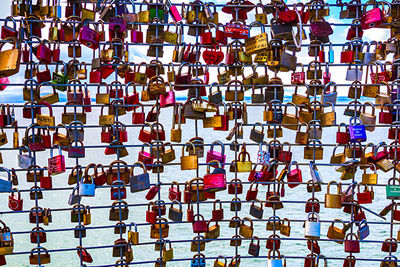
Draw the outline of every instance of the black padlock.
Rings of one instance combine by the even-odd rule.
[[[257,236],[253,236],[253,237],[250,244],[249,245],[248,254],[252,255],[253,256],[257,257],[259,256],[260,248],[260,241],[258,237]]]
[[[124,222],[118,222],[114,228],[114,234],[122,234],[126,233],[126,226]]]
[[[182,205],[181,203],[177,201],[173,201],[169,210],[169,219],[173,221],[182,221],[183,214],[182,209]],[[174,208],[173,206],[174,204],[178,204],[179,205],[179,209]]]
[[[86,230],[84,226],[83,225],[79,226],[79,225],[75,227],[74,232],[74,237],[77,238],[81,238],[79,237],[83,238],[86,237]]]
[[[261,219],[262,219],[263,215],[263,206],[261,202],[257,200],[260,204],[260,206],[257,206],[255,205],[256,201],[254,201],[250,207],[250,213],[249,211],[250,215],[251,215],[256,218]]]
[[[253,142],[261,143],[264,139],[264,128],[262,124],[258,122],[253,126],[253,127],[250,134],[250,140],[255,141]],[[255,127],[258,125],[260,125],[262,129],[261,131],[255,129]]]
[[[241,209],[241,200],[238,198],[233,198],[230,204],[230,211],[240,211]]]

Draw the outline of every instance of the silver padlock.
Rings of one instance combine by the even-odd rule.
[[[280,250],[269,250],[268,254],[267,267],[286,267],[286,260],[285,256],[281,255],[279,251]],[[273,256],[274,258],[271,257],[271,252],[273,252],[274,254]],[[277,251],[277,256],[275,256],[275,251],[276,253]]]
[[[305,223],[305,238],[312,239],[320,239],[320,234],[321,224],[319,220],[319,216],[318,213],[313,212],[309,212],[311,213],[308,213],[307,221]]]
[[[362,69],[352,69],[350,65],[346,73],[346,81],[359,81],[361,80],[363,76],[363,72]]]

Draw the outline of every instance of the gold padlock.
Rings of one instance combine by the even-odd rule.
[[[290,224],[290,220],[286,218],[285,217],[282,221],[280,228],[280,232],[281,234],[289,237],[290,235],[290,231],[291,229]],[[287,222],[287,224],[284,223]]]
[[[181,170],[190,170],[197,169],[198,167],[198,157],[196,154],[192,155],[185,156],[184,154],[184,150],[185,146],[182,147],[181,166]],[[193,143],[189,142],[185,144],[188,145],[193,149],[194,153],[196,153],[196,148]]]
[[[374,169],[374,173],[366,174],[367,168],[364,169],[364,172],[362,176],[362,184],[377,184],[377,181],[378,177],[376,168],[375,164],[371,164],[373,163],[369,164]]]
[[[329,227],[328,230],[327,237],[330,239],[336,239],[335,242],[341,244],[343,244],[343,241],[345,237],[345,230],[344,232],[345,225],[343,221],[339,219],[335,219]],[[342,229],[335,227],[334,224],[335,222],[339,222],[343,225]]]
[[[240,224],[239,233],[242,237],[247,238],[252,238],[254,229],[253,226],[253,222],[250,218],[246,217],[242,219]],[[251,224],[250,225],[246,225],[245,222],[246,221],[247,221]]]
[[[328,208],[334,208],[339,209],[342,207],[341,196],[342,191],[341,190],[341,183],[338,183],[334,181],[332,181],[328,183],[327,188],[327,192],[325,195],[325,207]],[[331,194],[330,191],[330,186],[332,185],[336,185],[337,187],[337,194]]]

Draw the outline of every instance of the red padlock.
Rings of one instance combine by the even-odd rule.
[[[314,253],[316,253],[318,256],[320,253],[320,247],[317,240],[307,240],[307,248]]]
[[[363,221],[361,220],[366,220],[365,212],[360,208],[356,213],[355,211],[354,217],[354,221],[357,226],[358,226],[359,222]]]
[[[108,126],[102,126],[101,138],[101,142],[104,143],[110,143],[112,142],[114,138],[113,137],[113,130],[111,126],[107,125]]]
[[[343,267],[355,267],[356,265],[356,260],[355,256],[351,255],[350,255],[346,257],[344,261]]]
[[[51,189],[52,187],[52,177],[49,175],[45,176],[42,176],[40,180],[40,188],[45,189]]]
[[[158,193],[160,189],[160,184],[159,184],[152,186],[149,190],[145,197],[147,200],[151,200],[155,198]]]
[[[128,140],[128,132],[127,132],[125,124],[124,124],[121,122],[116,122],[114,125],[115,129],[115,133],[117,137],[118,136],[120,142],[127,142]]]
[[[222,45],[227,45],[227,38],[225,33],[225,29],[223,24],[218,24],[216,30],[216,39],[215,37],[216,42]],[[222,28],[222,30],[219,29],[220,25]]]
[[[179,183],[175,181],[173,181],[169,189],[169,193],[168,196],[171,201],[176,201],[181,202],[181,197],[182,193],[179,189]]]
[[[240,179],[232,179],[229,184],[228,187],[228,194],[242,194],[243,192],[243,186]]]
[[[253,182],[252,182],[248,191],[247,192],[246,197],[246,201],[256,200],[257,198],[258,191],[258,187],[259,183]],[[253,187],[255,183],[256,183],[256,185],[254,189]]]
[[[49,71],[48,66],[46,63],[46,69],[42,71],[38,71],[40,64],[38,64],[36,75],[38,83],[42,83],[47,82],[52,80],[50,70]]]
[[[381,250],[384,252],[388,252],[393,253],[397,251],[397,240],[394,238],[387,238],[382,244]]]
[[[310,253],[312,254],[309,254],[305,257],[304,262],[304,267],[314,267],[318,265],[316,264],[318,255],[314,253]]]
[[[359,37],[357,38],[362,38],[363,36],[364,31],[363,30],[359,25],[353,25],[349,28],[346,38],[346,40],[352,41],[351,40],[354,38]],[[353,23],[357,21],[355,20],[354,20]]]
[[[396,203],[393,210],[393,220],[400,221],[400,210],[397,209],[398,205],[398,203]]]
[[[383,108],[383,103],[381,107],[381,112],[379,114],[379,123],[382,124],[392,124],[393,120],[393,117],[391,112],[389,111],[390,112],[385,112],[385,110]]]
[[[289,188],[293,188],[299,185],[299,183],[302,183],[302,174],[301,170],[300,170],[297,162],[295,161],[293,161],[288,167],[288,172],[287,176],[288,184]],[[296,168],[291,170],[291,166],[294,166],[292,165],[296,165]]]
[[[347,127],[344,123],[340,123],[338,127],[338,132],[336,134],[336,142],[339,144],[348,144],[350,141],[350,135],[348,131]],[[343,125],[344,126],[346,130],[345,132],[341,132],[339,127]]]
[[[54,43],[52,51],[52,62],[55,63],[59,62],[60,60],[60,46],[59,42],[55,43]]]
[[[367,185],[364,185],[365,187],[363,192],[360,192],[360,183],[358,186],[357,200],[359,204],[368,204],[372,203],[372,192],[368,190],[368,189]]]
[[[43,128],[43,132],[40,134],[40,138],[41,137],[44,148],[51,148],[52,144],[50,132],[49,128],[46,125],[44,130]]]
[[[48,160],[48,172],[51,176],[63,173],[66,170],[65,165],[65,158],[62,154],[62,150],[60,146],[59,145],[55,145],[54,147],[50,149],[50,157]],[[59,155],[53,156],[53,149],[56,147],[58,147],[59,151]]]
[[[41,114],[41,110],[37,103],[33,101],[29,101],[25,103],[23,109],[23,118],[28,118],[26,119],[35,118],[37,114]],[[400,130],[399,131],[400,133]]]
[[[148,210],[146,212],[146,222],[153,224],[157,223],[156,222],[157,215],[155,211],[154,212],[152,208],[151,210],[151,207],[155,207],[155,204],[153,202],[149,202],[148,206]]]
[[[345,252],[350,253],[360,253],[360,244],[357,236],[353,233],[350,233],[346,235],[344,244],[345,248]]]
[[[9,197],[8,206],[11,210],[16,211],[21,211],[23,208],[23,200],[21,197],[21,195],[18,189],[14,188],[13,190],[17,191],[15,192],[13,191]]]
[[[4,24],[1,28],[1,39],[3,40],[9,37],[13,37],[17,38],[18,33],[16,25],[16,22],[13,17],[9,16],[4,20]],[[7,26],[7,25],[10,20],[13,23],[13,27]]]
[[[139,161],[146,165],[146,170],[151,170],[152,168],[152,166],[149,166],[153,164],[154,157],[151,154],[151,149],[152,149],[150,144],[146,143],[144,143],[150,147],[150,153],[145,151],[144,150],[144,146],[143,146],[141,151],[139,152],[138,157],[138,161]]]
[[[343,49],[341,53],[340,60],[341,63],[352,63],[354,59],[354,55],[353,46],[350,42],[344,44]],[[345,50],[346,49],[348,50]]]
[[[288,142],[284,142],[282,145],[282,150],[279,151],[278,157],[278,161],[289,164],[291,162],[292,156],[292,152],[290,150],[291,146]],[[283,147],[285,144],[289,146],[288,151],[284,151],[283,148]]]
[[[136,109],[133,110],[132,117],[132,124],[144,124],[145,122],[145,116],[144,109],[143,105],[139,103],[139,105],[141,108],[141,112],[136,112]]]
[[[213,38],[212,39],[211,24],[209,23],[207,24],[208,28],[208,32],[207,29],[203,32],[200,35],[200,40],[201,44],[212,44]]]
[[[212,217],[211,220],[214,221],[219,221],[223,220],[224,216],[224,214],[221,201],[218,199],[217,198],[214,202],[212,213]],[[219,203],[219,209],[216,208],[217,203]]]
[[[266,248],[272,250],[276,250],[280,249],[281,241],[279,235],[274,234],[269,236],[266,242]]]
[[[193,205],[189,203],[188,202],[187,217],[187,222],[193,222],[194,214]]]
[[[124,94],[124,89],[123,91],[122,85],[119,81],[115,81],[111,83],[110,88],[110,92],[109,94],[110,98],[123,98]]]
[[[154,140],[160,141],[164,141],[166,140],[164,127],[163,126],[162,124],[157,122],[158,123],[153,123],[151,133],[151,139]]]
[[[94,70],[90,71],[89,76],[89,82],[92,83],[101,83],[102,79],[101,76],[102,76],[101,72],[102,74],[101,70],[95,69],[97,70]]]
[[[319,213],[320,211],[320,204],[318,199],[316,198],[312,198],[308,199],[306,204],[305,207],[305,211],[306,213],[313,212]]]
[[[85,262],[92,263],[93,261],[92,257],[91,256],[88,251],[84,248],[80,246],[78,246],[77,249],[78,256],[80,256],[83,262]]]
[[[152,133],[151,135],[152,129],[152,125],[148,123],[144,124],[146,125],[143,125],[141,131],[140,129],[138,140],[139,140],[145,143],[150,143],[152,140]],[[150,127],[150,131],[145,130],[144,126],[149,126]]]
[[[34,244],[37,244],[38,240],[41,243],[45,243],[47,242],[47,238],[46,233],[42,227],[35,227],[31,230],[30,237],[30,242]]]
[[[94,183],[96,186],[100,186],[104,185],[107,181],[107,174],[102,164],[97,164],[95,167],[94,176],[93,174]],[[98,171],[99,168],[101,168],[101,172]]]
[[[303,69],[299,72],[293,71],[295,72],[291,73],[291,84],[295,84],[300,85],[305,83],[305,73],[303,64],[299,63],[297,63],[296,66],[301,66],[302,68]]]
[[[140,104],[139,99],[139,95],[136,91],[136,87],[133,82],[129,82],[126,84],[125,91],[124,101],[125,109],[126,111],[130,111],[134,110],[138,108],[138,106],[127,106],[130,105],[136,105]],[[128,89],[131,84],[133,87],[133,93],[131,94],[129,94]]]

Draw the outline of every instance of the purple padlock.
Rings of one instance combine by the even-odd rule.
[[[96,31],[92,29],[85,25],[83,26],[82,26],[79,32],[79,42],[84,45],[94,50],[99,48],[100,38],[100,34]]]
[[[122,17],[118,16],[110,19],[109,28],[111,31],[118,32],[125,32],[126,30],[126,23],[124,19]]]
[[[349,131],[350,137],[350,142],[354,143],[357,142],[363,142],[367,139],[365,126],[361,124],[361,120],[362,119],[353,117],[351,118],[350,119]],[[358,120],[358,122],[356,121],[354,120]]]
[[[216,160],[220,162],[223,169],[224,167],[224,165],[222,165],[224,162],[225,164],[226,156],[224,153],[224,146],[222,142],[220,141],[214,141],[211,145],[210,150],[207,152],[206,163],[208,163],[213,160]],[[221,152],[213,151],[214,145],[220,145],[221,147]],[[216,167],[216,165],[211,165],[212,167]]]

